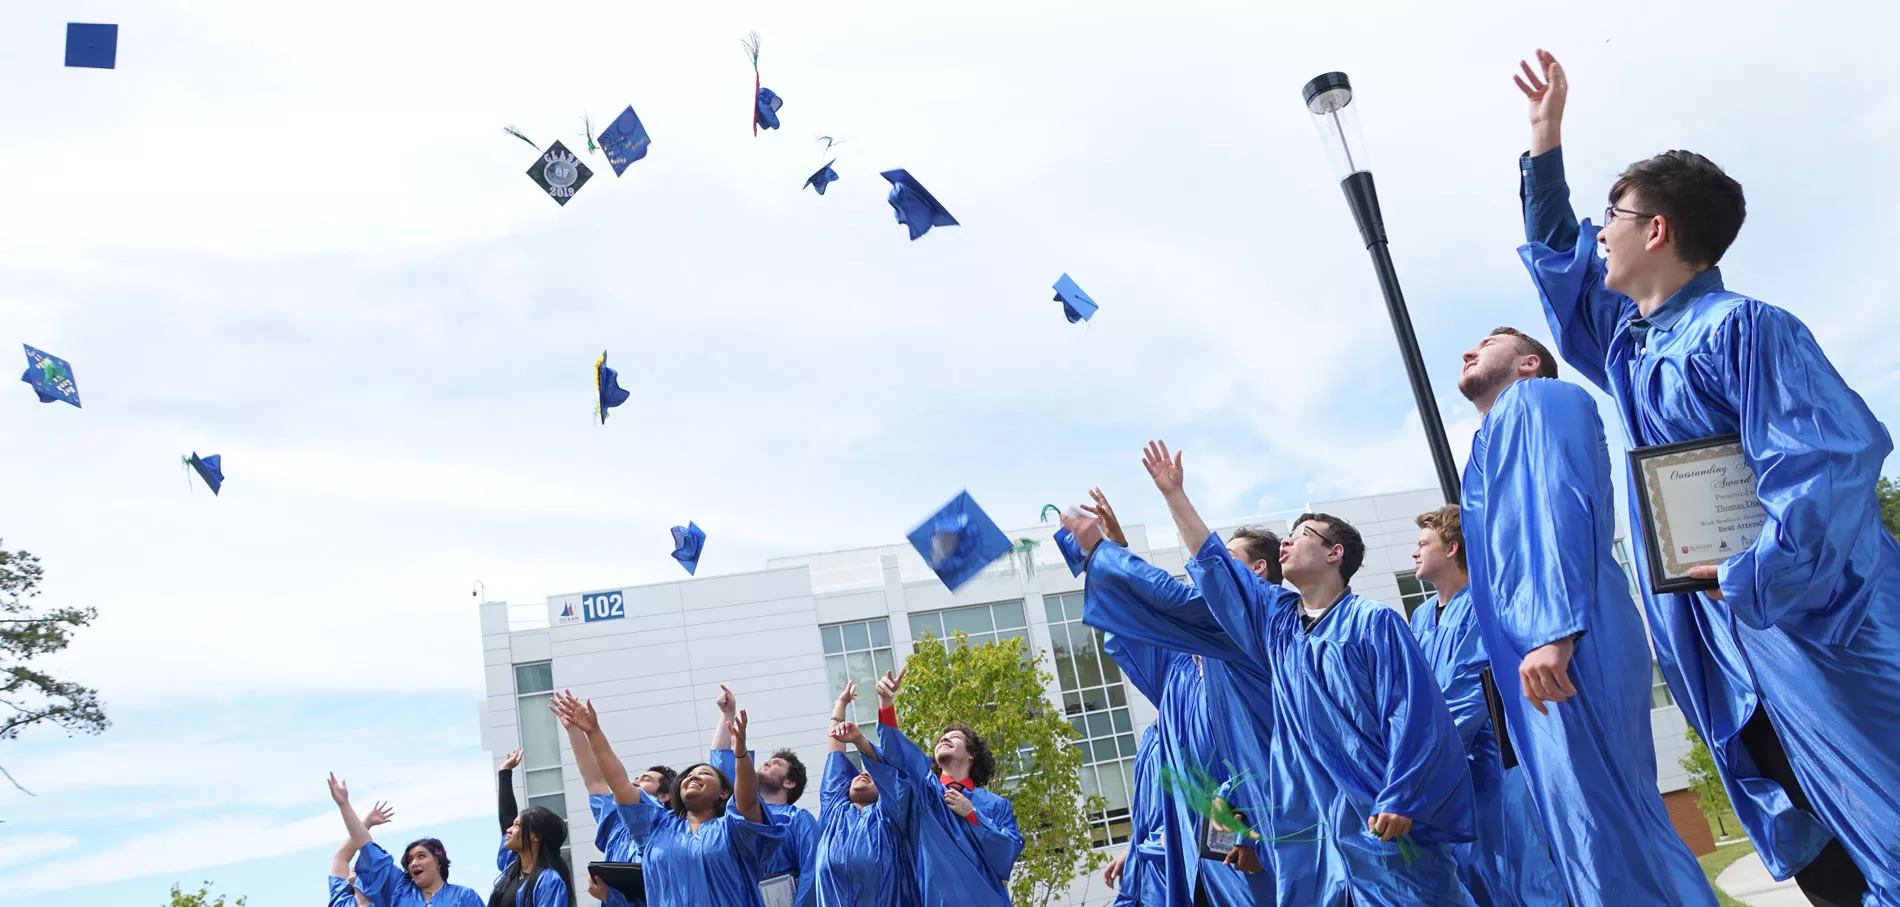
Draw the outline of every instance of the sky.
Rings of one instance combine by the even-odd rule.
[[[474,583],[496,601],[678,579],[668,528],[692,520],[710,534],[701,572],[751,571],[773,556],[891,543],[962,488],[1007,526],[1102,485],[1126,522],[1169,522],[1137,459],[1150,437],[1184,450],[1188,486],[1204,513],[1241,517],[1330,498],[1430,487],[1435,478],[1373,272],[1297,91],[1321,71],[1350,73],[1399,273],[1454,447],[1462,457],[1478,419],[1454,389],[1459,353],[1502,323],[1549,336],[1519,262],[1515,156],[1527,145],[1526,104],[1510,81],[1518,59],[1549,47],[1571,73],[1565,154],[1579,210],[1593,213],[1622,166],[1670,147],[1703,151],[1745,184],[1750,218],[1722,265],[1729,286],[1793,311],[1880,417],[1900,415],[1896,292],[1877,266],[1900,240],[1900,174],[1878,163],[1900,140],[1900,65],[1881,42],[1897,15],[1883,6],[1744,2],[1652,4],[1089,2],[606,4],[207,0],[17,0],[0,8],[0,254],[0,336],[71,360],[86,407],[41,406],[24,386],[0,394],[0,543],[42,558],[44,603],[96,607],[98,619],[46,667],[98,689],[114,725],[96,738],[38,728],[0,746],[0,762],[33,796],[0,788],[0,906],[162,904],[173,882],[249,896],[251,907],[313,903],[340,833],[324,774],[398,808],[386,838],[444,837],[459,881],[486,891],[493,828],[490,762],[477,743],[481,661]],[[570,205],[556,206],[524,175],[535,154],[501,127],[580,149],[583,114],[603,124],[631,102],[652,134],[651,154],[617,179],[603,160]],[[912,172],[962,223],[911,242],[891,215],[881,169]],[[64,24],[119,23],[117,70],[63,69]],[[763,82],[784,98],[783,129],[754,138],[740,115],[753,90],[740,38],[761,33]],[[603,427],[593,417],[592,364],[605,348],[632,397]],[[1066,271],[1103,306],[1092,322],[1067,324],[1048,287]],[[223,454],[227,483],[215,498],[178,464],[190,452]],[[822,198],[799,186],[833,155],[841,178]]]

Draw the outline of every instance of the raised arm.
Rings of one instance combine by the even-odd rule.
[[[849,739],[840,737],[835,731],[846,722],[847,709],[857,696],[855,681],[848,679],[846,685],[834,704],[831,716],[831,733],[827,734],[828,751],[842,754]]]
[[[565,691],[551,696],[550,707],[563,720],[586,736],[588,745],[605,783],[618,804],[636,804],[642,801],[644,793],[638,785],[632,783],[621,760],[613,751],[610,743],[600,726],[598,716],[590,700],[582,703],[569,692]]]
[[[1177,451],[1170,460],[1168,446],[1162,441],[1151,441],[1143,454],[1142,463],[1166,501],[1177,528],[1183,546],[1191,545],[1209,536],[1210,531],[1184,492],[1183,452]]]
[[[742,709],[733,720],[727,723],[735,762],[733,777],[734,799],[733,808],[748,821],[758,824],[765,824],[766,820],[761,800],[758,795],[757,784],[750,752],[746,748],[747,713]]]
[[[349,837],[349,845],[352,850],[356,850],[371,842],[372,836],[364,822],[357,814],[350,802],[347,783],[337,779],[333,773],[329,777],[329,787],[333,800],[337,805]]]
[[[579,731],[557,713],[557,717],[567,735],[584,787],[590,796],[608,795],[612,792],[602,779],[598,765],[594,758],[585,734]]]
[[[728,688],[721,684],[721,694],[714,700],[720,716],[716,722],[711,747],[712,751],[733,749],[733,742],[729,727],[737,713],[736,698]]]
[[[501,832],[505,835],[514,822],[519,812],[512,782],[512,770],[520,765],[523,754],[523,750],[517,749],[509,753],[497,771],[498,803],[498,818]]]

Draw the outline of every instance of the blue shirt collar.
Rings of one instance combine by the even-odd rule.
[[[1633,326],[1671,331],[1687,313],[1695,301],[1708,293],[1723,289],[1721,275],[1718,267],[1712,267],[1699,274],[1677,291],[1661,306],[1647,316],[1633,315],[1628,321]]]

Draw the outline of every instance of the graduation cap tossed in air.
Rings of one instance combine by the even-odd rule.
[[[781,126],[777,112],[783,105],[783,100],[768,88],[760,87],[757,92],[755,125],[760,128],[771,129],[776,129]]]
[[[953,591],[976,575],[987,565],[1006,554],[1015,546],[966,491],[961,492],[941,509],[909,533],[907,538],[948,589]]]
[[[621,175],[629,164],[645,157],[651,142],[647,133],[633,108],[629,106],[598,136],[598,141],[617,177]]]
[[[1053,286],[1056,293],[1055,300],[1063,303],[1064,313],[1069,323],[1089,320],[1099,307],[1065,272]]]
[[[215,454],[203,457],[193,452],[190,456],[182,458],[185,465],[197,473],[216,496],[225,478],[221,470],[221,455]]]
[[[42,403],[62,401],[77,407],[81,405],[71,367],[67,361],[23,344],[28,365],[21,380],[31,386]]]
[[[112,24],[68,23],[67,28],[64,65],[68,67],[116,69],[116,47],[119,25]]]
[[[550,196],[563,207],[591,176],[591,171],[558,140],[548,147],[526,173]]]
[[[595,411],[603,425],[608,416],[608,410],[623,404],[630,397],[630,392],[618,386],[616,370],[606,366],[607,351],[603,350],[602,355],[595,364],[598,403]]]
[[[682,564],[690,575],[696,575],[696,567],[701,555],[706,538],[706,534],[690,520],[686,527],[674,526],[671,530],[675,546],[672,556]]]
[[[907,225],[913,241],[925,234],[934,226],[948,226],[959,225],[957,220],[913,177],[905,169],[895,169],[879,174],[893,184],[888,200],[894,209],[897,222]]]
[[[824,195],[828,184],[839,179],[838,175],[832,167],[835,162],[835,158],[810,176],[804,185],[814,189],[820,196]]]

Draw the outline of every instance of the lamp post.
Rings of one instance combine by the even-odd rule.
[[[1455,463],[1390,255],[1373,176],[1369,171],[1347,74],[1332,71],[1311,79],[1303,88],[1303,96],[1341,185],[1373,263],[1386,303],[1446,502],[1458,503],[1460,482]]]

